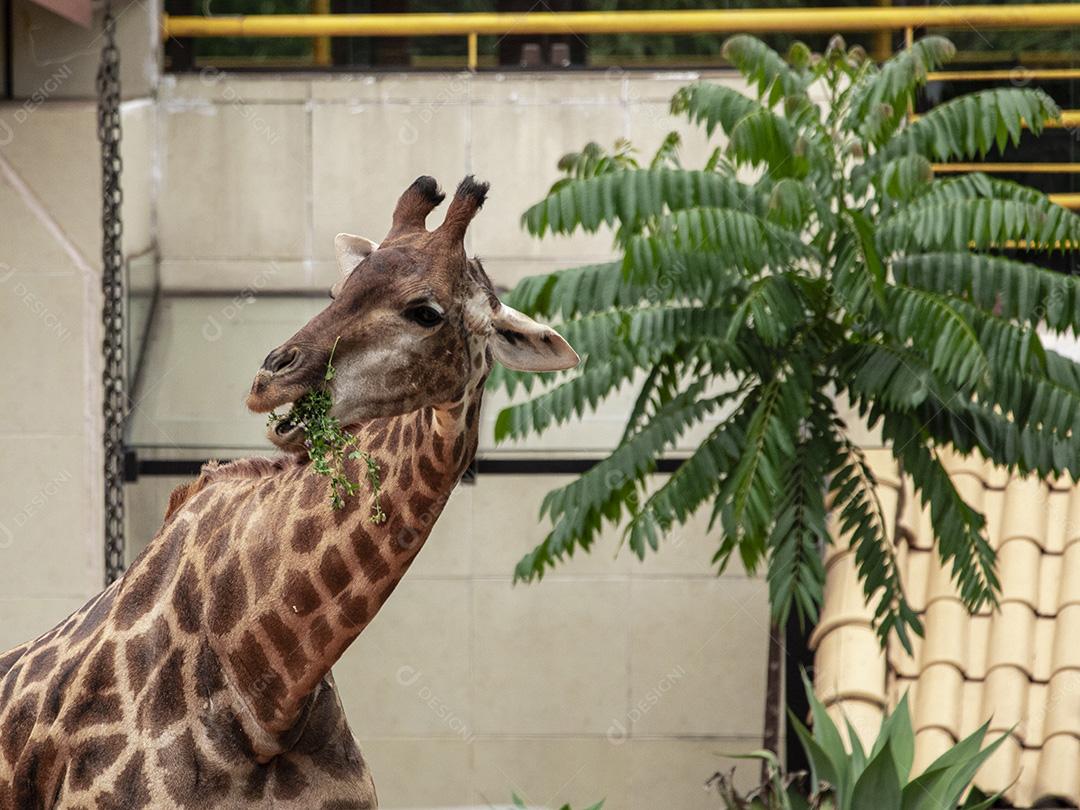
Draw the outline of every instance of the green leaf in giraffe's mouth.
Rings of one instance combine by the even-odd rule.
[[[330,413],[333,403],[330,391],[319,388],[309,391],[294,402],[288,412],[282,415],[272,412],[268,415],[268,422],[277,436],[284,438],[301,428],[305,437],[303,443],[315,472],[329,478],[331,504],[336,510],[344,507],[346,497],[354,496],[361,490],[361,482],[350,479],[345,460],[364,460],[366,466],[365,477],[372,494],[371,521],[381,523],[387,519],[381,505],[381,483],[379,466],[373,457],[356,446],[356,436],[344,430],[339,420]],[[325,380],[333,380],[334,370],[329,360]]]

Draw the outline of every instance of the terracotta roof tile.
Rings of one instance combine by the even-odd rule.
[[[815,689],[835,718],[847,717],[864,743],[872,743],[884,713],[908,692],[916,738],[915,774],[953,744],[988,720],[992,735],[1010,734],[974,780],[983,790],[1006,790],[1006,799],[1017,807],[1080,805],[1080,489],[1070,480],[1047,483],[1036,478],[1019,478],[972,457],[947,456],[944,462],[963,498],[986,515],[988,535],[998,554],[1002,591],[999,609],[970,616],[957,596],[949,571],[937,559],[929,515],[905,483],[902,499],[895,461],[888,450],[870,450],[866,455],[879,483],[879,496],[897,542],[898,562],[911,605],[923,616],[926,638],[915,638],[910,655],[893,639],[882,656],[846,539],[840,536],[827,552],[826,592],[820,621],[810,640],[816,652]]]

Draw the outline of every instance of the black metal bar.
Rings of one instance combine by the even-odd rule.
[[[469,484],[479,475],[563,475],[584,473],[597,464],[600,459],[570,458],[563,459],[555,458],[480,458],[475,460],[462,480]],[[129,482],[144,476],[197,476],[202,467],[210,459],[152,459],[138,458],[137,453],[130,451],[133,457],[126,466]],[[682,459],[661,459],[656,466],[659,473],[672,473],[682,464]]]
[[[5,0],[4,9],[4,97],[7,101],[14,99],[14,0]]]

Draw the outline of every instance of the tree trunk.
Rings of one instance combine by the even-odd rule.
[[[784,647],[781,628],[774,621],[770,625],[767,670],[766,697],[765,703],[763,747],[780,757],[780,745],[781,715],[783,696],[783,667]],[[769,776],[769,765],[763,761],[761,771],[763,783]]]

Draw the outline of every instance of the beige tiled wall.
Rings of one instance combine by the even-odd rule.
[[[241,78],[209,70],[189,77],[165,76],[159,91],[162,147],[160,233],[164,282],[174,289],[243,289],[273,260],[276,270],[268,285],[283,290],[328,285],[333,278],[332,239],[341,230],[378,238],[386,233],[396,196],[419,174],[433,174],[449,191],[469,171],[493,184],[489,201],[470,236],[470,251],[482,257],[496,282],[510,287],[522,276],[610,256],[610,234],[536,240],[522,231],[518,218],[557,178],[556,160],[592,140],[608,147],[619,137],[632,137],[645,161],[671,129],[685,134],[683,156],[689,165],[701,165],[710,148],[700,130],[666,114],[673,91],[691,79],[687,74],[608,73],[561,76],[464,74]]]
[[[0,343],[4,348],[0,465],[0,650],[37,635],[75,609],[100,588],[103,582],[101,408],[101,337],[100,254],[101,181],[93,89],[101,38],[99,16],[90,31],[68,23],[26,0],[14,0],[12,29],[15,101],[0,103]],[[151,250],[153,243],[153,165],[156,147],[156,115],[148,94],[156,77],[155,5],[132,2],[117,3],[119,36],[124,53],[123,157],[125,165],[125,252],[130,256]]]

